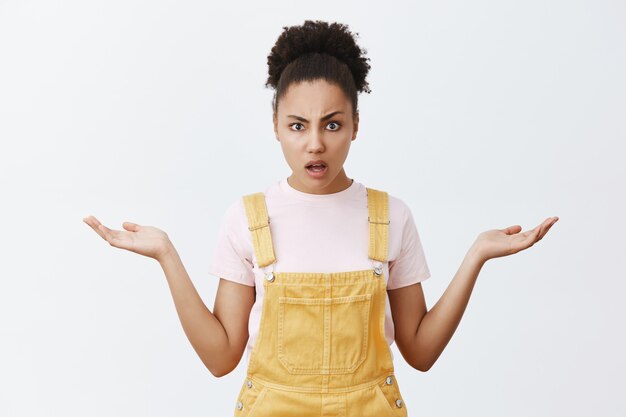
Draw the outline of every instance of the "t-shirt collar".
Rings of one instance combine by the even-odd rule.
[[[327,194],[313,194],[300,191],[292,187],[289,183],[286,177],[280,180],[279,184],[282,191],[294,197],[311,201],[318,201],[342,199],[354,195],[358,189],[358,183],[353,180],[350,186],[345,189],[338,192]]]

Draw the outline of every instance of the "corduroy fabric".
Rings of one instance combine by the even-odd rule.
[[[407,416],[407,409],[396,381],[391,353],[384,334],[386,292],[385,277],[379,268],[325,273],[295,271],[291,272],[269,272],[263,282],[264,293],[259,333],[250,357],[246,378],[239,392],[234,415],[242,417],[324,416],[356,417]],[[244,203],[258,265],[262,267],[272,264],[276,259],[271,239],[270,224],[263,193],[244,195]],[[367,188],[370,237],[368,256],[373,260],[383,262],[387,261],[389,213],[387,192]]]
[[[246,210],[246,214],[248,222],[248,227],[251,233],[257,259],[258,265],[262,267],[269,265],[274,262],[275,257],[272,240],[270,233],[269,218],[263,192],[256,193],[244,196],[244,205]]]

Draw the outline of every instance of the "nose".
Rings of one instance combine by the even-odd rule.
[[[322,133],[316,130],[311,130],[308,138],[307,149],[308,152],[317,153],[323,152],[325,148],[324,146]]]

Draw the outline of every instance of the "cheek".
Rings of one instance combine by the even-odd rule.
[[[281,147],[285,158],[290,164],[297,161],[298,156],[301,152],[297,147],[297,145],[287,140],[281,139]]]
[[[351,137],[344,137],[346,138],[342,138],[342,140],[337,142],[335,147],[338,152],[343,153],[347,153],[351,145]]]
[[[301,145],[296,141],[292,138],[287,136],[281,139],[281,145],[285,153],[292,155],[297,153],[301,151],[300,150]]]

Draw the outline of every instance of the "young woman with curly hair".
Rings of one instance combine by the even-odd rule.
[[[285,27],[268,56],[269,75],[266,85],[275,89],[272,105],[275,134],[292,173],[261,192],[243,195],[231,204],[223,218],[210,272],[220,279],[213,313],[203,304],[167,234],[157,228],[124,222],[124,232],[108,229],[91,216],[85,219],[109,244],[158,259],[165,272],[184,331],[205,365],[216,376],[223,376],[235,369],[246,351],[247,374],[235,401],[234,416],[407,416],[407,406],[395,375],[390,345],[395,341],[405,361],[416,370],[427,371],[442,353],[461,319],[482,265],[489,259],[514,254],[533,245],[544,236],[558,218],[552,217],[523,234],[519,225],[479,233],[442,298],[427,312],[421,282],[431,276],[411,211],[401,199],[348,178],[343,166],[359,128],[358,92],[370,92],[366,78],[371,65],[346,25],[306,20],[302,26]]]

